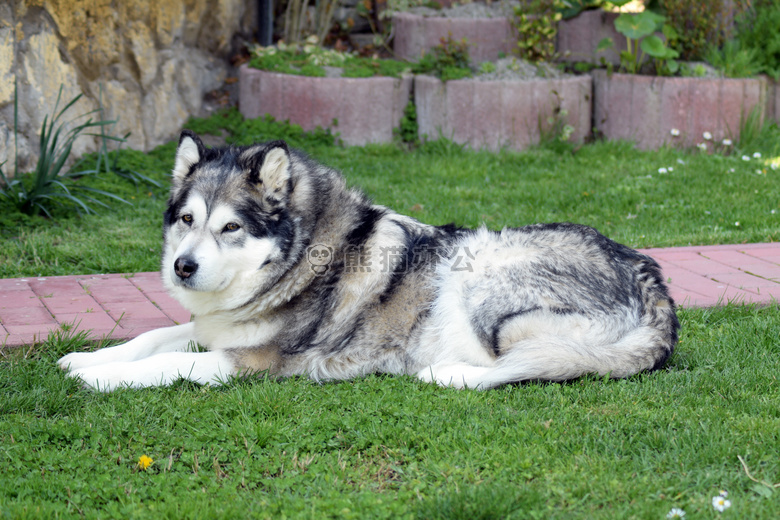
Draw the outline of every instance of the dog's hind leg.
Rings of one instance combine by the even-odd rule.
[[[417,379],[430,383],[436,383],[442,386],[447,386],[461,389],[465,388],[476,389],[480,390],[490,388],[485,386],[484,382],[486,378],[491,372],[495,371],[495,367],[489,367],[475,366],[464,363],[455,363],[453,364],[439,364],[427,367],[416,374]]]
[[[185,324],[148,331],[125,343],[117,346],[105,348],[92,352],[76,352],[68,354],[59,359],[58,364],[63,370],[73,371],[88,367],[117,362],[128,362],[143,359],[156,354],[167,352],[187,352],[195,341],[194,328],[194,323],[190,322]]]

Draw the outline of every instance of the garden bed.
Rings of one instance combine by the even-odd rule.
[[[595,129],[608,139],[633,140],[639,148],[652,149],[668,144],[691,147],[703,142],[705,131],[714,142],[729,139],[735,142],[739,139],[741,125],[755,108],[758,112],[759,121],[763,121],[766,107],[767,82],[763,79],[698,78],[686,77],[664,77],[622,74],[608,75],[606,71],[600,70],[593,73]]]
[[[528,80],[500,79],[483,81],[471,79],[443,82],[431,76],[420,75],[415,78],[415,99],[420,137],[435,139],[441,136],[477,149],[482,148],[497,150],[505,146],[515,149],[523,149],[540,142],[544,136],[556,133],[556,129],[567,132],[569,141],[581,142],[591,133],[592,85],[590,76],[568,76],[552,79],[536,78]],[[570,129],[562,130],[568,124]]]
[[[280,121],[288,121],[310,131],[318,127],[338,132],[342,140],[349,145],[363,145],[369,143],[384,143],[392,141],[394,128],[399,126],[406,105],[411,95],[412,77],[408,75],[398,78],[380,76],[361,78],[311,77],[263,71],[244,65],[239,70],[239,105],[241,114],[246,118],[256,118],[267,114]]]

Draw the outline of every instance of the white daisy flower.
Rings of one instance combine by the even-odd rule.
[[[723,139],[722,144],[725,146],[731,146],[732,144],[732,140],[727,138],[725,139]]]
[[[680,130],[675,128],[673,128],[670,130],[670,134],[674,137],[678,137],[680,134]]]
[[[661,174],[666,174],[668,172],[667,168],[663,167],[662,167],[658,169],[658,173]]]
[[[721,495],[712,498],[712,505],[717,511],[722,512],[729,508],[731,505],[731,501],[727,500],[725,496]]]
[[[666,518],[669,519],[680,519],[684,518],[686,514],[685,511],[679,508],[673,508],[667,513]]]
[[[703,138],[706,140],[710,140],[712,139],[712,135],[710,132],[706,131],[703,134]]]
[[[754,158],[759,159],[762,157],[761,153],[759,152],[755,152],[753,155]]]
[[[743,161],[750,161],[750,157],[747,155],[743,155],[742,158]]]
[[[698,148],[703,151],[706,151],[707,149],[707,144],[703,142],[697,144],[697,148]]]

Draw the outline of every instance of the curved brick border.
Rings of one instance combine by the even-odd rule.
[[[780,81],[778,80],[768,79],[767,84],[768,91],[767,94],[767,110],[766,117],[780,124]]]
[[[473,63],[498,60],[499,53],[509,54],[516,50],[517,35],[506,18],[502,17],[490,18],[460,18],[428,17],[407,13],[399,13],[393,16],[393,25],[395,33],[393,43],[394,52],[399,59],[418,60],[424,53],[440,43],[441,38],[447,38],[450,34],[455,41],[464,38],[470,43],[469,52]]]
[[[266,72],[243,65],[239,71],[239,110],[245,118],[255,118],[268,114],[281,121],[288,120],[310,132],[317,127],[328,128],[339,133],[342,140],[348,145],[360,145],[393,141],[393,129],[399,126],[403,111],[410,98],[413,79],[409,76],[400,79],[387,77],[357,78],[318,78]]]
[[[451,139],[460,144],[467,144],[474,148],[487,148],[493,151],[505,146],[517,149],[523,149],[540,141],[539,122],[548,127],[548,118],[553,116],[555,107],[559,106],[568,112],[567,121],[575,129],[570,139],[576,142],[584,140],[591,132],[592,88],[591,76],[580,76],[557,79],[543,79],[527,81],[495,81],[453,80],[445,83],[431,76],[415,76],[415,98],[420,136],[435,139],[440,136]]]
[[[593,75],[594,81],[594,127],[608,139],[620,139],[633,140],[639,148],[650,149],[660,147],[665,143],[692,146],[703,141],[702,136],[705,131],[710,132],[716,142],[728,137],[735,141],[739,138],[740,122],[754,107],[758,107],[763,121],[766,110],[766,96],[767,84],[765,79],[692,78],[662,77],[621,74],[608,75],[605,71],[595,71]],[[680,137],[671,137],[670,129],[679,129]]]

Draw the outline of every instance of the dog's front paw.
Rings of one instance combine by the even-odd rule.
[[[114,366],[108,365],[97,366],[85,367],[69,371],[68,376],[73,378],[77,378],[81,380],[85,388],[90,388],[94,390],[105,392],[110,392],[121,387],[132,386],[125,381],[122,372]]]
[[[60,369],[67,371],[73,371],[99,364],[99,360],[97,360],[94,352],[73,352],[61,357],[57,362]]]

